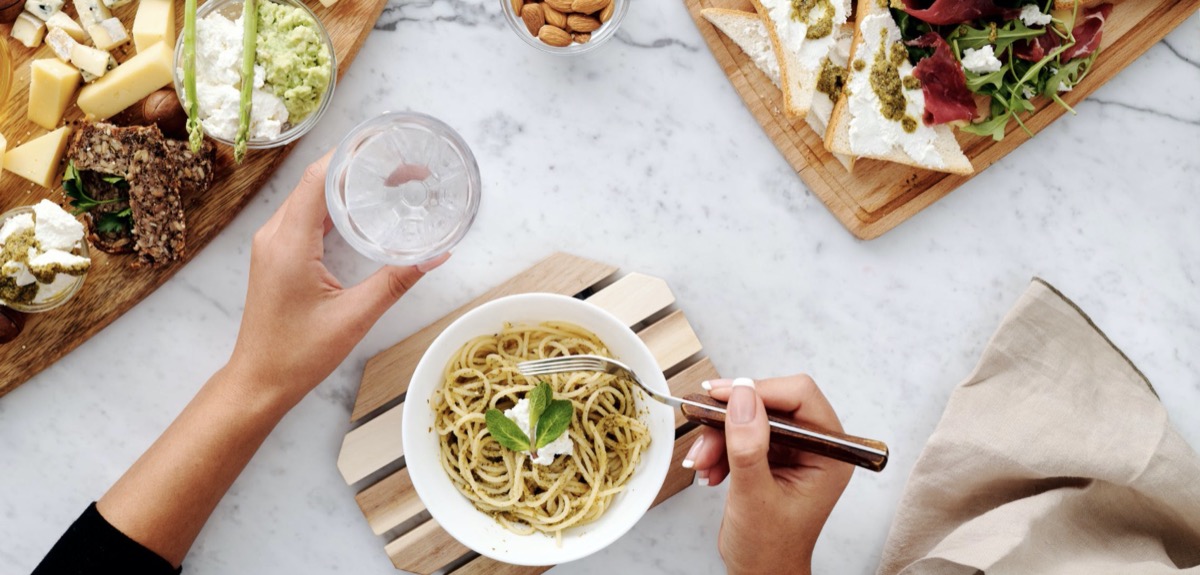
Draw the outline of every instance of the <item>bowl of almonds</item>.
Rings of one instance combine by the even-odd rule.
[[[579,54],[595,49],[614,35],[628,8],[629,0],[500,0],[507,19],[514,32],[530,45],[547,52],[562,54]]]

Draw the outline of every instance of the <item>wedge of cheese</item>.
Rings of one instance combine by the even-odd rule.
[[[143,52],[155,43],[162,42],[174,45],[175,41],[175,2],[171,0],[142,0],[139,4],[132,28],[133,39],[135,47],[138,52]]]
[[[851,50],[846,87],[834,108],[825,137],[826,147],[833,152],[889,161],[931,170],[966,175],[974,171],[969,159],[964,155],[950,127],[945,125],[926,126],[922,120],[925,108],[924,95],[920,87],[909,88],[905,79],[912,76],[913,66],[908,60],[899,29],[889,10],[880,7],[877,0],[859,0],[857,7],[857,25]],[[874,68],[884,73],[894,70],[898,93],[877,92],[871,80]]]
[[[30,85],[27,118],[41,127],[51,130],[57,128],[81,80],[79,71],[72,66],[54,58],[33,60],[30,65]]]
[[[780,69],[772,47],[767,26],[756,13],[718,8],[706,8],[701,11],[704,17],[738,45],[776,86],[780,86]],[[819,91],[814,96],[812,107],[805,118],[806,123],[814,130],[819,137],[823,138],[835,103],[829,94]],[[847,63],[849,50],[853,35],[853,26],[846,25],[839,32],[838,43],[828,56],[832,64],[844,69]],[[834,153],[833,156],[849,171],[853,170],[854,156]]]
[[[80,44],[76,44],[72,49],[70,60],[81,72],[84,82],[89,84],[116,68],[118,62],[107,52],[93,47]]]
[[[82,42],[86,40],[87,36],[81,25],[64,12],[60,11],[51,16],[45,23],[48,30],[60,29],[77,42]]]
[[[129,41],[129,35],[118,18],[112,17],[87,27],[87,33],[91,38],[95,47],[101,50],[109,51]]]
[[[157,90],[172,83],[173,79],[174,46],[161,42],[137,54],[80,91],[77,101],[79,108],[92,120],[100,120],[109,118]]]
[[[60,172],[59,167],[68,143],[71,131],[69,127],[65,126],[39,137],[4,153],[4,169],[43,187],[51,188]]]
[[[784,96],[784,107],[787,117],[793,119],[804,118],[808,113],[817,88],[817,83],[823,61],[836,44],[838,30],[847,22],[851,0],[814,0],[810,2],[798,3],[791,0],[753,0],[756,9],[767,25],[776,57],[780,64],[782,89]],[[802,12],[799,5],[807,6]]]
[[[40,46],[45,35],[46,31],[46,26],[42,21],[32,14],[28,12],[22,12],[14,22],[10,31],[10,36],[26,47],[29,48],[36,48]]]

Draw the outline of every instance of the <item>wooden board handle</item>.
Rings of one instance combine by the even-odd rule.
[[[881,471],[886,465],[888,458],[888,447],[883,442],[844,434],[799,423],[789,418],[769,414],[771,425],[770,442],[846,462],[876,472]],[[688,420],[719,429],[724,429],[726,413],[685,403],[680,408]],[[724,410],[727,405],[704,394],[689,394],[682,399]]]

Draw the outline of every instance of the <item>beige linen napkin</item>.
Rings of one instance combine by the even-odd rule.
[[[1047,284],[1036,279],[997,330],[973,373],[952,394],[942,419],[923,451],[908,482],[883,553],[879,575],[1042,574],[1133,575],[1200,574],[1200,459],[1170,424],[1165,411],[1146,379],[1076,306]]]

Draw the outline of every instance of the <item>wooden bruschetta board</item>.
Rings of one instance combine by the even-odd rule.
[[[609,311],[636,332],[655,356],[675,397],[702,392],[700,383],[719,376],[711,362],[701,355],[702,346],[682,311],[670,309],[676,299],[665,280],[637,273],[619,274],[617,267],[558,252],[372,358],[366,365],[351,420],[360,424],[345,436],[336,465],[348,484],[357,488],[355,498],[373,532],[384,537],[383,549],[397,569],[424,575],[440,572],[456,575],[537,575],[551,567],[522,567],[501,563],[477,554],[455,540],[431,518],[414,490],[405,464],[401,434],[404,400],[423,401],[428,398],[407,398],[405,394],[417,363],[436,337],[454,320],[483,303],[511,294],[545,292],[579,297]],[[693,484],[694,472],[680,464],[701,430],[677,412],[675,442],[672,465],[654,506]]]
[[[219,145],[213,186],[201,197],[184,197],[187,226],[187,252],[183,259],[161,267],[136,270],[130,269],[134,254],[114,256],[92,249],[93,265],[80,292],[67,304],[44,313],[28,315],[23,332],[14,340],[0,347],[0,397],[6,394],[90,338],[167,281],[218,234],[250,200],[292,149],[292,145],[268,150],[252,150],[241,165],[233,163],[231,148]],[[326,8],[316,0],[305,0],[331,35],[340,77],[350,65],[386,4],[386,0],[344,0]],[[26,119],[31,60],[56,57],[47,44],[31,50],[9,38],[9,26],[0,24],[0,32],[13,58],[13,86],[0,119],[0,134],[7,136],[9,149],[48,132]],[[47,198],[66,206],[61,188],[45,189],[8,172],[0,176],[0,213],[19,206],[31,205]],[[112,10],[127,27],[131,26],[137,2]],[[83,115],[72,102],[63,122],[77,126]],[[183,0],[176,0],[177,30],[182,30]],[[132,52],[132,44],[124,48]]]
[[[825,148],[821,139],[803,120],[792,122],[784,116],[781,92],[734,43],[700,15],[703,8],[724,8],[754,12],[751,0],[683,0],[712,53],[754,117],[807,186],[854,236],[868,240],[882,235],[971,179],[874,160],[858,160],[851,174]],[[1087,78],[1071,92],[1062,94],[1064,100],[1074,107],[1200,8],[1198,0],[1125,0],[1117,3],[1103,28],[1102,51]],[[1003,141],[958,132],[959,141],[978,174],[1030,138],[1013,121]],[[1039,98],[1039,109],[1024,122],[1035,134],[1066,113],[1062,107]],[[1090,121],[1083,115],[1070,121]]]

